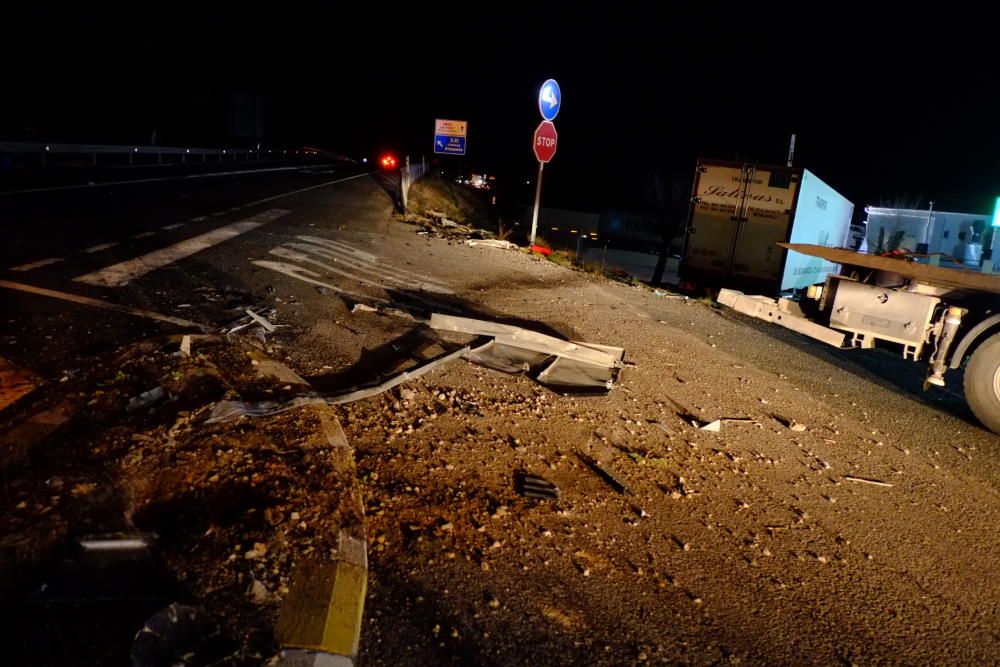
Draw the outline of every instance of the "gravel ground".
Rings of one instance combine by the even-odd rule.
[[[380,312],[351,312],[354,301],[379,298],[500,321],[571,339],[625,347],[627,364],[610,394],[565,396],[522,376],[509,376],[458,360],[386,394],[334,409],[352,446],[365,507],[370,556],[370,583],[361,644],[363,664],[924,664],[990,664],[1000,659],[1000,535],[997,531],[1000,439],[975,424],[958,395],[960,376],[949,377],[952,389],[924,395],[919,390],[921,368],[880,351],[841,353],[691,299],[656,297],[651,291],[563,268],[517,251],[477,248],[425,235],[393,218],[388,197],[369,180],[347,182],[335,202],[316,191],[296,198],[296,215],[260,234],[272,246],[305,234],[341,241],[376,255],[390,267],[423,273],[450,288],[450,295],[338,282],[350,298],[264,269],[246,269],[248,259],[269,257],[259,238],[227,244],[214,255],[165,278],[153,275],[140,287],[149,295],[173,291],[202,322],[212,304],[201,304],[184,285],[220,285],[241,271],[237,288],[274,308],[272,321],[286,326],[268,339],[267,348],[322,390],[342,389],[398,369],[400,359],[435,334],[409,320]],[[282,505],[245,540],[238,525],[222,537],[277,556],[264,584],[279,597],[298,544],[286,524],[296,498],[275,492]],[[156,467],[185,471],[198,489],[211,484],[212,457],[200,461],[196,439],[186,450],[192,469],[150,452],[136,478],[156,480]],[[519,473],[538,475],[560,487],[559,500],[527,499],[514,490]],[[259,428],[264,441],[294,443],[307,416],[294,414]],[[220,581],[245,598],[245,582],[206,562],[192,577],[196,588]],[[217,559],[233,550],[224,539],[178,530]],[[610,487],[580,456],[596,460],[625,484],[627,494]],[[278,481],[309,472],[282,464]],[[725,418],[718,434],[691,426]],[[263,484],[275,489],[266,469],[257,465]],[[449,334],[443,344],[467,342]]]
[[[345,408],[342,417],[365,487],[373,559],[362,657],[366,664],[614,664],[650,662],[705,664],[990,663],[1000,657],[997,461],[1000,439],[975,424],[954,393],[917,395],[921,369],[878,350],[856,358],[690,300],[657,298],[650,291],[571,271],[517,252],[478,248],[416,235],[414,227],[390,221],[388,207],[373,205],[360,223],[329,235],[455,286],[455,296],[434,298],[472,316],[501,320],[572,339],[624,346],[629,364],[608,396],[563,396],[526,379],[457,362],[410,385],[414,393],[386,395]],[[286,308],[281,314],[310,334],[285,350],[294,368],[306,369],[371,361],[359,353],[402,335],[413,324],[378,313],[353,314],[333,298],[326,313]],[[562,489],[559,501],[528,500],[514,493],[514,475],[521,471],[545,477]],[[617,494],[577,458],[581,450],[601,460],[628,485],[631,495]],[[724,422],[719,434],[694,429],[684,415],[706,422],[726,417],[752,420]]]

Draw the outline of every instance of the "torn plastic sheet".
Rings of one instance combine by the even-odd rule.
[[[470,351],[465,358],[471,362],[508,373],[537,372],[536,379],[546,385],[567,387],[611,389],[623,365],[624,348],[563,340],[515,326],[434,313],[431,317],[430,324],[431,328],[491,337],[495,339]]]

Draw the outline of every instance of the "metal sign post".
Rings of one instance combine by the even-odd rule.
[[[535,243],[540,205],[540,199],[544,164],[550,161],[556,152],[557,147],[558,135],[552,122],[558,114],[561,107],[561,91],[557,82],[553,79],[548,79],[542,85],[539,91],[538,100],[539,110],[543,120],[535,131],[533,139],[533,150],[539,165],[531,227],[530,244]]]
[[[539,167],[538,171],[535,196],[531,227],[530,244],[534,245],[536,236],[539,211],[542,180],[544,162],[539,161]]]

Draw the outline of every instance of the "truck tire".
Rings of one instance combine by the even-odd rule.
[[[964,382],[964,389],[967,403],[980,422],[995,433],[1000,434],[1000,332],[985,340],[973,353],[966,368]]]

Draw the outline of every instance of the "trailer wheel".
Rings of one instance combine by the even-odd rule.
[[[978,419],[988,428],[994,432],[1000,434],[1000,334],[994,334],[977,348],[971,357],[965,372],[964,387],[967,402]]]

